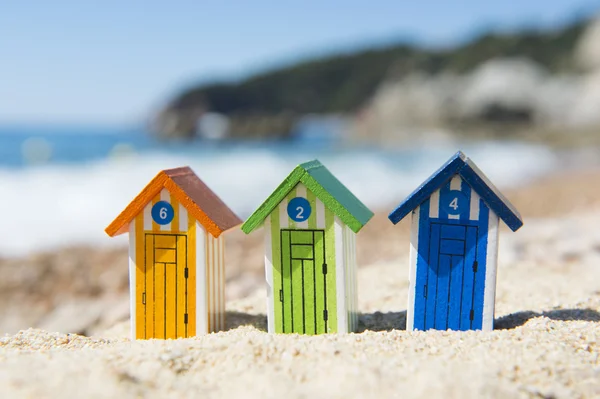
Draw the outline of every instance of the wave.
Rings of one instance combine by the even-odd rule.
[[[0,217],[3,233],[0,242],[0,256],[14,256],[71,245],[126,245],[126,235],[113,240],[105,235],[104,229],[157,173],[161,169],[189,165],[240,217],[245,218],[266,198],[298,163],[314,158],[314,153],[293,147],[286,150],[264,149],[229,150],[225,148],[206,154],[171,154],[155,152],[75,164],[57,164],[16,169],[0,168]],[[387,211],[415,188],[455,152],[456,148],[427,146],[391,152],[368,150],[322,151],[317,157],[371,209]],[[551,170],[555,163],[555,155],[545,148],[520,144],[488,144],[462,146],[466,154],[471,157],[496,185],[502,188],[518,185]]]

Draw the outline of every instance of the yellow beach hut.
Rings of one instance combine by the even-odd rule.
[[[188,166],[161,171],[105,230],[110,237],[129,232],[129,265],[131,309],[131,339],[170,338],[188,337],[222,330],[225,326],[225,298],[224,241],[221,234],[241,224],[241,220],[196,175]]]

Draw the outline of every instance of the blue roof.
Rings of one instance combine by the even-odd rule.
[[[510,203],[481,171],[470,158],[467,158],[460,150],[403,201],[400,205],[389,214],[388,218],[395,224],[401,220],[413,210],[426,200],[438,189],[456,174],[459,174],[470,186],[501,219],[514,231],[518,230],[523,224],[522,218],[514,206]]]

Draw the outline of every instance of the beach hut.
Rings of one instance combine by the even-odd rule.
[[[410,281],[407,314],[407,330],[489,330],[493,329],[497,260],[498,232],[499,219],[503,220],[511,230],[516,231],[523,223],[519,213],[493,185],[471,160],[459,151],[445,164],[411,194],[388,217],[395,224],[412,212],[410,264]]]
[[[242,226],[242,230],[248,234],[260,226],[265,225],[265,261],[267,286],[268,331],[272,333],[289,333],[314,334],[356,331],[358,326],[356,276],[355,235],[369,221],[373,214],[338,180],[319,162],[315,160],[298,165],[291,173]]]
[[[241,221],[195,174],[188,166],[160,172],[105,230],[110,237],[129,232],[129,266],[131,309],[131,329],[132,339],[169,338],[188,337],[224,329],[225,323],[224,282],[224,244],[222,233],[239,225]]]

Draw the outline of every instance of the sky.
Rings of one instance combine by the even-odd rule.
[[[313,55],[337,51],[348,51],[374,44],[409,40],[432,46],[449,46],[491,28],[509,30],[523,26],[556,26],[574,18],[600,9],[600,0],[507,0],[501,1],[461,0],[386,0],[304,1],[268,0],[237,1],[189,0],[157,1],[151,0],[107,0],[94,2],[78,0],[7,0],[0,3],[0,123],[113,124],[135,123],[143,120],[190,84],[215,79],[234,79]]]

